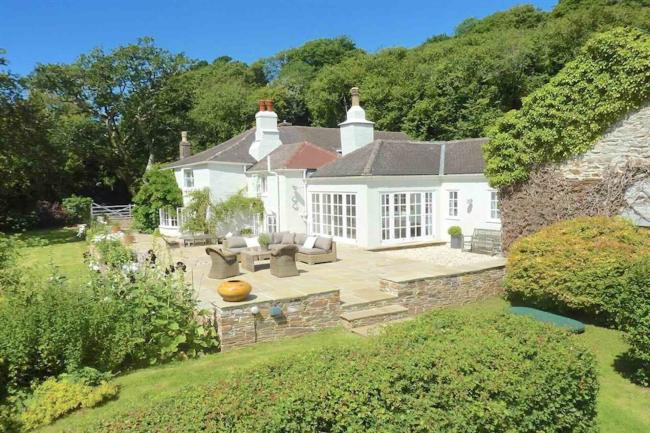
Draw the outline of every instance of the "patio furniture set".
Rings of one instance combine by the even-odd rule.
[[[318,236],[310,237],[302,233],[278,232],[270,235],[272,243],[268,245],[267,249],[257,246],[247,246],[246,238],[233,236],[226,239],[216,248],[206,247],[206,253],[211,257],[212,265],[208,278],[223,279],[239,275],[239,263],[245,269],[251,272],[257,271],[256,262],[264,260],[270,260],[270,274],[280,278],[300,275],[295,262],[299,261],[311,265],[320,263],[333,262],[337,260],[335,242],[330,238]]]

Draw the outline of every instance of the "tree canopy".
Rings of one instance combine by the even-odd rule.
[[[647,0],[561,0],[552,12],[546,12],[529,5],[517,6],[481,19],[469,18],[459,24],[452,35],[434,35],[415,48],[389,47],[370,54],[360,49],[347,37],[317,39],[248,64],[220,54],[212,62],[194,59],[158,47],[150,37],[107,51],[98,48],[82,55],[72,64],[41,64],[27,77],[17,77],[8,72],[4,53],[0,62],[0,167],[4,173],[12,173],[11,180],[0,185],[0,205],[13,209],[30,207],[38,200],[57,200],[72,193],[91,196],[103,202],[126,202],[139,188],[146,166],[176,159],[180,130],[189,130],[195,151],[218,144],[254,125],[257,99],[273,99],[279,118],[295,124],[334,127],[343,120],[350,104],[349,88],[360,86],[363,106],[378,129],[403,131],[417,139],[453,139],[481,136],[509,111],[525,108],[525,98],[542,88],[581,53],[582,47],[592,35],[621,27],[643,35],[650,31],[650,9]],[[42,182],[44,174],[57,182]]]

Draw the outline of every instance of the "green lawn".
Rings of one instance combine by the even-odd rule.
[[[150,405],[177,392],[181,387],[211,382],[224,377],[237,368],[252,368],[257,364],[277,357],[288,356],[312,348],[330,344],[363,344],[364,340],[341,329],[337,329],[299,338],[273,343],[262,344],[228,353],[211,355],[200,359],[137,371],[118,378],[114,381],[121,386],[120,398],[97,409],[80,411],[40,431],[47,432],[74,431],[96,421],[121,415],[133,408]],[[616,371],[613,366],[615,358],[627,349],[620,332],[588,325],[585,333],[574,337],[588,346],[596,356],[600,375],[599,422],[603,433],[633,433],[650,432],[650,390],[633,385]],[[73,279],[82,277],[84,270],[82,255],[86,247],[84,242],[76,240],[74,231],[55,230],[26,233],[25,238],[39,237],[50,241],[48,246],[28,248],[22,259],[26,263],[37,267],[45,272],[53,265],[57,266],[63,274]],[[508,303],[498,299],[458,308],[468,314],[480,310],[504,309]]]
[[[36,241],[40,240],[47,244],[43,246],[31,246],[25,249],[21,258],[21,263],[31,267],[39,273],[43,275],[49,275],[55,266],[64,276],[74,280],[82,279],[85,274],[87,269],[83,261],[83,254],[87,248],[86,242],[76,237],[76,230],[72,229],[55,229],[51,230],[37,230],[27,232],[20,237],[27,241]]]

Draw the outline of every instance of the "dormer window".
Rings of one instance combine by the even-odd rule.
[[[193,188],[194,186],[194,179],[193,170],[189,169],[185,169],[183,173],[184,173],[184,187],[187,188]]]

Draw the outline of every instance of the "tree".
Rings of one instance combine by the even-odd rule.
[[[155,164],[146,171],[140,188],[133,200],[135,205],[134,212],[134,218],[136,227],[141,230],[146,232],[150,232],[154,230],[160,225],[159,216],[159,209],[166,209],[172,212],[183,205],[182,194],[177,184],[172,170],[166,170]]]
[[[52,98],[50,108],[65,118],[69,114],[60,110],[57,103],[87,118],[89,122],[102,126],[94,140],[99,148],[107,146],[109,160],[116,177],[134,192],[145,165],[155,159],[159,149],[171,146],[170,142],[161,142],[161,138],[169,135],[159,133],[165,129],[163,110],[156,95],[167,78],[187,69],[191,63],[183,54],[174,55],[155,46],[151,38],[142,38],[135,44],[119,47],[108,53],[98,47],[87,54],[81,55],[75,63],[68,65],[51,64],[37,66],[31,80],[32,90],[43,92]]]

